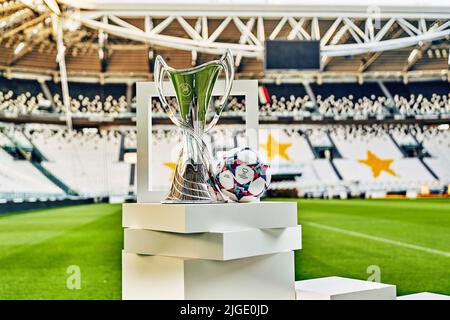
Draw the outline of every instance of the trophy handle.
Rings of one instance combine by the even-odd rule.
[[[160,101],[162,102],[163,107],[168,114],[170,118],[174,124],[180,127],[184,127],[183,123],[176,117],[176,110],[173,109],[167,101],[163,92],[163,87],[164,77],[168,72],[169,67],[164,60],[159,54],[155,59],[154,70],[154,80]]]
[[[227,49],[225,54],[221,58],[219,61],[225,75],[225,92],[221,99],[219,103],[219,107],[215,109],[215,113],[213,118],[203,131],[207,132],[217,123],[224,108],[227,104],[227,101],[231,90],[234,77],[234,61],[232,53],[230,49]]]

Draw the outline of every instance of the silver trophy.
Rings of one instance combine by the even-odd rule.
[[[182,148],[173,178],[171,189],[164,203],[209,203],[218,202],[223,200],[215,186],[214,171],[211,153],[203,140],[203,135],[207,132],[218,122],[220,115],[227,103],[232,86],[234,75],[234,61],[231,51],[227,50],[221,59],[208,62],[196,67],[185,69],[175,69],[168,66],[161,56],[156,57],[154,69],[154,79],[161,103],[173,123],[181,129],[183,137]],[[214,115],[211,121],[207,125],[207,115],[213,89],[222,69],[225,77],[225,92],[218,104],[214,108]],[[166,73],[174,87],[178,104],[178,110],[167,102],[163,89],[163,81]]]

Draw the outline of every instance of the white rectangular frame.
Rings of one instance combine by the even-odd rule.
[[[137,203],[145,203],[158,202],[163,201],[169,190],[153,190],[152,175],[150,168],[152,160],[152,112],[151,103],[152,99],[159,97],[154,82],[136,82],[137,106]],[[259,112],[258,107],[258,80],[234,80],[230,96],[245,96],[246,107],[245,120],[245,127],[248,146],[258,151],[258,133],[259,123],[258,116]],[[221,96],[225,90],[225,80],[218,80],[211,95],[215,96]],[[171,96],[175,96],[175,90],[169,81],[163,82],[163,89],[166,95]]]

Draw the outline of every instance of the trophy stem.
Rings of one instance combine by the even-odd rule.
[[[180,158],[175,170],[173,179],[171,189],[164,203],[200,203],[212,203],[219,202],[215,193],[209,182],[212,178],[207,164],[205,161],[204,153],[209,151],[200,146],[190,133],[183,129],[183,146]]]

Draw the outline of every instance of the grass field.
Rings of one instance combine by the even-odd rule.
[[[303,279],[334,275],[365,279],[371,275],[367,272],[369,265],[380,269],[382,282],[396,284],[399,294],[423,291],[450,294],[450,200],[299,200],[299,222],[303,227],[303,249],[296,254],[296,279]],[[0,215],[0,299],[121,299],[121,250],[122,246],[121,209],[120,205],[97,204]],[[68,290],[66,283],[68,277],[67,268],[72,265],[79,266],[81,274],[81,290]]]
[[[428,291],[450,295],[450,200],[434,200],[317,200],[299,201],[299,222],[303,227],[303,248],[296,257],[296,279],[304,279],[335,275],[346,276],[354,278],[367,279],[371,274],[369,266],[379,267],[382,282],[396,284],[399,295],[423,291]]]

